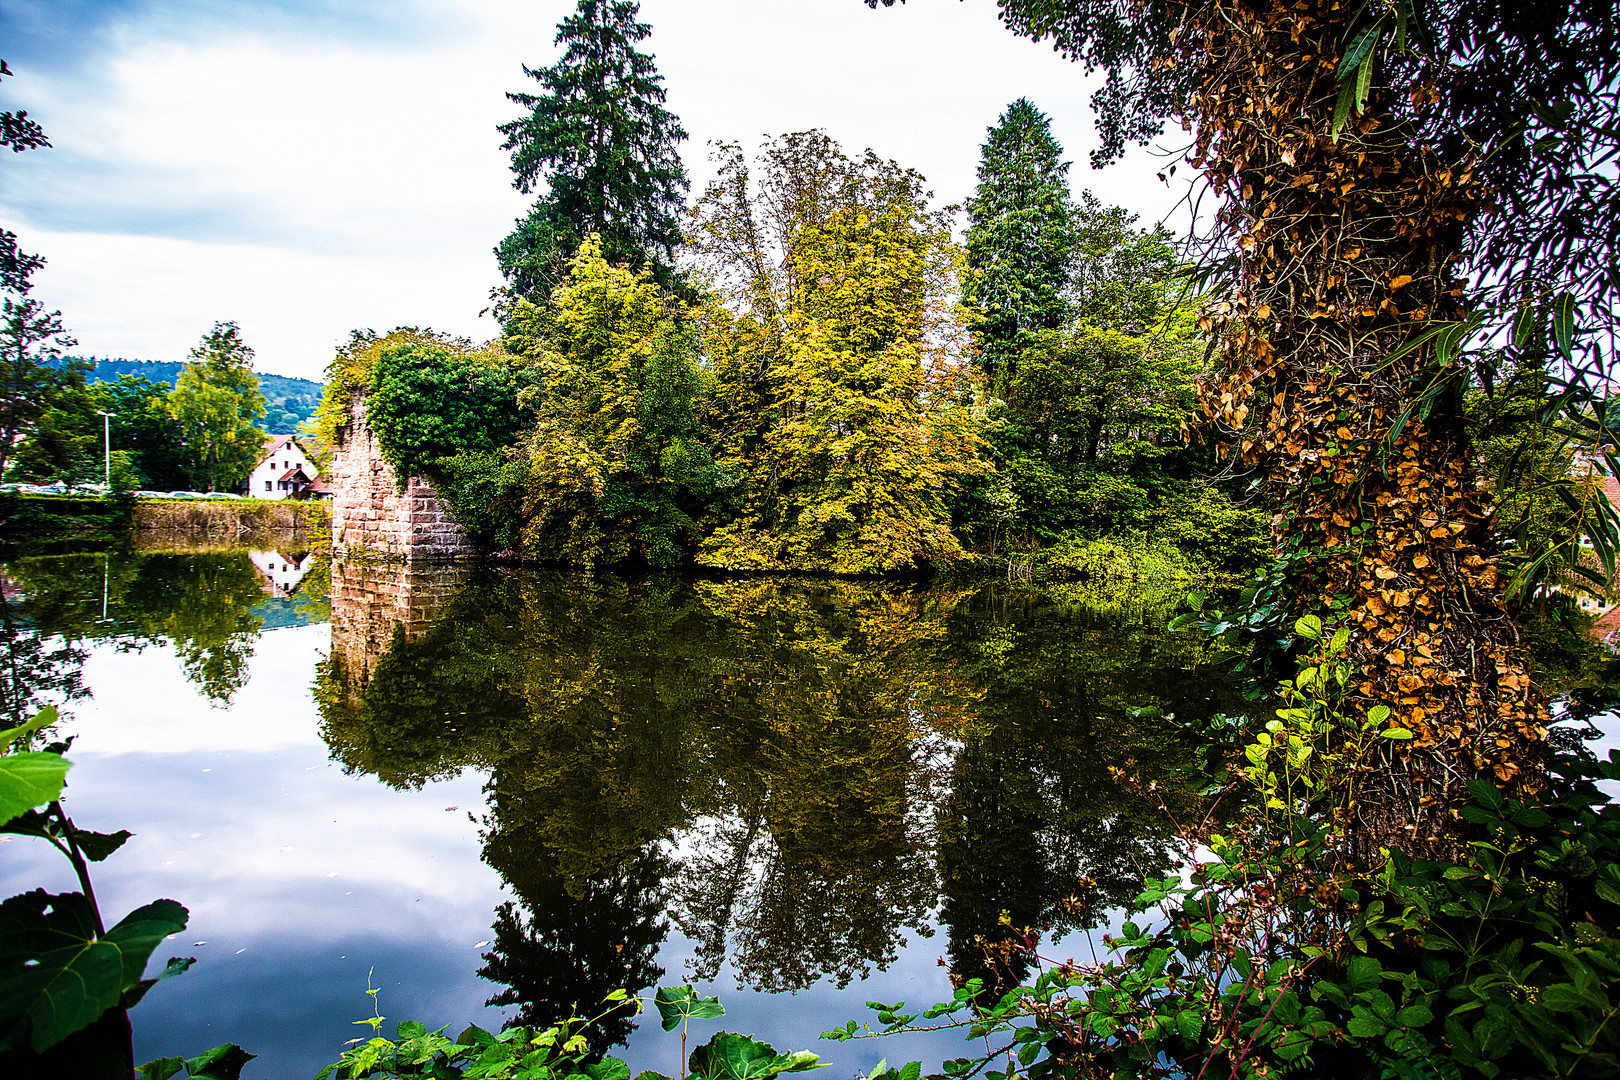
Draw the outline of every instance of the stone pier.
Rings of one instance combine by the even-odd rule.
[[[366,396],[357,395],[351,406],[349,423],[339,432],[328,483],[333,492],[332,509],[333,548],[336,554],[366,554],[410,562],[461,558],[475,551],[464,530],[456,523],[426,478],[410,475],[401,490],[395,469],[383,456],[367,419]]]

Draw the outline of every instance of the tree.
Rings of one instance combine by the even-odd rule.
[[[90,386],[94,410],[111,413],[109,425],[111,445],[114,452],[123,451],[130,453],[141,487],[164,490],[182,487],[186,482],[182,428],[170,412],[168,385],[153,383],[144,377],[124,374],[116,382],[102,381]]]
[[[1156,531],[1150,520],[1164,507],[1186,503],[1191,493],[1171,475],[1181,426],[1195,414],[1194,382],[1204,365],[1193,307],[1179,303],[1174,282],[1183,265],[1162,229],[1137,229],[1132,213],[1104,205],[1088,191],[1067,217],[1062,324],[1049,328],[1023,328],[993,346],[980,333],[981,348],[1000,348],[1004,357],[986,413],[986,433],[994,449],[998,471],[983,483],[961,513],[967,528],[998,522],[1008,539],[1022,546],[1049,544],[1069,533],[1146,534]]]
[[[597,236],[582,244],[565,280],[543,308],[519,300],[510,317],[508,347],[532,360],[545,382],[545,393],[532,395],[537,421],[525,441],[524,547],[532,555],[586,565],[639,560],[658,567],[679,566],[692,546],[696,522],[716,481],[712,458],[698,428],[693,404],[702,384],[694,330],[682,304],[656,283],[653,272],[611,265]]]
[[[559,24],[556,43],[567,48],[552,67],[523,70],[543,87],[543,93],[509,93],[507,97],[531,113],[499,127],[511,156],[516,188],[527,195],[543,182],[547,188],[529,214],[495,250],[500,267],[514,293],[531,300],[543,300],[587,236],[598,235],[608,261],[651,268],[660,284],[671,283],[687,181],[677,148],[687,135],[676,117],[662,106],[666,95],[652,57],[634,48],[651,33],[648,25],[639,21],[637,0],[579,0],[577,10]]]
[[[964,402],[966,383],[957,315],[950,301],[960,265],[947,212],[930,210],[922,176],[870,152],[852,159],[821,131],[784,135],[764,149],[757,189],[739,147],[720,147],[719,174],[698,204],[693,249],[723,298],[706,315],[706,341],[717,379],[709,414],[719,431],[721,466],[746,478],[740,519],[717,530],[705,544],[699,560],[726,567],[819,569],[845,573],[881,572],[948,562],[963,554],[948,526],[944,497],[963,477],[982,470],[981,445]]]
[[[1351,635],[1350,655],[1360,675],[1351,689],[1350,716],[1388,705],[1387,727],[1414,737],[1382,740],[1358,785],[1358,825],[1368,852],[1387,845],[1414,853],[1454,851],[1466,781],[1481,775],[1524,797],[1539,790],[1545,713],[1505,604],[1502,566],[1462,404],[1467,377],[1457,344],[1487,319],[1482,300],[1511,322],[1522,304],[1552,306],[1551,340],[1524,333],[1515,345],[1574,358],[1573,296],[1612,297],[1620,280],[1612,255],[1620,188],[1606,167],[1620,78],[1620,21],[1606,0],[1553,10],[1472,0],[1376,5],[1189,0],[1161,5],[1094,0],[1002,0],[1003,19],[1012,29],[1110,73],[1095,100],[1103,139],[1098,164],[1178,118],[1193,133],[1188,157],[1220,199],[1209,270],[1226,294],[1205,325],[1218,336],[1217,371],[1205,386],[1204,407],[1229,458],[1260,471],[1279,509],[1274,541],[1287,566],[1284,602],[1270,609],[1280,638],[1301,612],[1327,609]],[[1467,299],[1470,276],[1487,287]],[[1590,305],[1604,321],[1609,302]]]
[[[217,323],[191,352],[169,397],[170,414],[180,427],[185,451],[185,469],[194,485],[210,491],[240,486],[256,463],[266,434],[254,424],[264,414],[265,401],[252,370],[253,350],[247,346],[235,322]]]
[[[1061,160],[1063,149],[1051,133],[1049,119],[1024,98],[1009,106],[982,146],[976,193],[967,202],[966,258],[970,272],[963,284],[963,301],[975,312],[971,326],[990,385],[1003,394],[1024,333],[1060,329],[1069,311],[1065,293],[1070,277],[1075,237],[1067,177],[1069,164]]]
[[[31,287],[29,276],[44,261],[33,256],[21,256],[15,277],[9,273],[4,298],[0,302],[0,477],[5,474],[15,447],[30,433],[53,401],[58,384],[70,376],[60,365],[66,349],[76,343],[63,327],[60,311],[46,312],[42,302],[26,295]],[[82,390],[83,372],[77,378]]]
[[[20,251],[15,233],[0,229],[0,333],[0,477],[4,477],[14,448],[44,413],[60,376],[56,362],[75,341],[64,330],[59,311],[47,312],[42,302],[29,297],[33,276],[44,264],[44,258]],[[0,111],[0,147],[9,146],[15,152],[51,146],[42,128],[23,111]],[[11,71],[0,59],[0,78],[11,77]]]
[[[103,471],[103,421],[95,412],[96,396],[84,380],[90,365],[77,359],[63,358],[45,368],[34,385],[35,401],[31,423],[13,450],[7,475],[16,480],[36,482],[59,479],[70,485],[101,479]]]

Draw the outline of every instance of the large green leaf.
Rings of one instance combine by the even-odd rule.
[[[103,937],[96,935],[94,916],[85,897],[76,893],[52,895],[36,889],[0,903],[0,1050],[20,1050],[26,1046],[39,1053],[93,1022],[107,1009],[118,1004],[126,989],[138,987],[149,954],[164,937],[186,928],[186,909],[171,900],[160,900],[134,911]]]
[[[721,1017],[726,1012],[716,996],[698,997],[690,985],[676,987],[660,987],[655,993],[654,1004],[660,1014],[663,1030],[672,1031],[688,1019],[706,1019]]]
[[[8,821],[30,809],[50,803],[60,797],[71,764],[59,754],[41,751],[29,751],[21,753],[0,755],[0,822]]]
[[[711,1080],[768,1080],[782,1073],[803,1071],[824,1066],[819,1063],[818,1055],[804,1050],[790,1055],[779,1055],[773,1046],[746,1036],[729,1032],[719,1032],[707,1042],[694,1050],[689,1061],[691,1075]]]

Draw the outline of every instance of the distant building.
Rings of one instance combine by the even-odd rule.
[[[302,499],[331,497],[325,485],[321,483],[318,469],[294,435],[274,435],[268,437],[262,447],[260,461],[249,475],[247,495],[254,498],[275,500],[291,498]]]

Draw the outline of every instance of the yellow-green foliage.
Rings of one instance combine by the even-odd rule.
[[[323,398],[312,419],[315,436],[326,445],[336,445],[338,431],[348,423],[350,407],[356,395],[369,392],[373,375],[379,356],[388,347],[414,345],[437,346],[459,352],[472,349],[470,340],[414,327],[398,327],[382,336],[369,329],[352,331],[349,341],[339,348],[327,367]]]
[[[982,470],[979,438],[963,397],[964,374],[953,347],[961,339],[961,322],[950,300],[961,263],[946,214],[929,211],[921,176],[870,154],[852,160],[822,133],[786,135],[765,149],[758,197],[739,149],[726,148],[719,177],[698,205],[695,247],[722,296],[703,323],[716,381],[710,409],[720,428],[719,464],[744,478],[745,505],[738,519],[717,529],[701,547],[698,561],[722,567],[871,573],[952,562],[964,553],[950,530],[944,499],[956,480]]]
[[[652,270],[635,271],[607,263],[599,238],[591,237],[571,262],[568,279],[542,308],[518,299],[509,314],[507,347],[536,369],[543,384],[523,393],[524,404],[535,411],[535,423],[523,442],[525,469],[522,540],[526,553],[579,565],[611,564],[638,558],[655,565],[679,565],[689,545],[693,516],[712,472],[708,451],[697,437],[692,401],[702,381],[696,360],[696,340],[683,306],[655,282]]]

